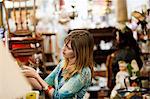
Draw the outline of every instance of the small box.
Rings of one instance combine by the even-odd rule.
[[[25,99],[39,99],[39,91],[31,91],[29,92],[25,95],[26,96],[22,98]]]

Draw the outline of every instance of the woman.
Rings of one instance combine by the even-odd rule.
[[[63,52],[64,60],[60,62],[54,70],[43,80],[32,68],[28,67],[24,67],[25,71],[24,69],[23,71],[26,77],[31,77],[36,79],[38,81],[34,84],[37,84],[39,89],[42,87],[43,91],[44,89],[46,93],[47,94],[55,99],[60,99],[64,98],[65,99],[74,98],[79,99],[83,98],[84,95],[91,83],[91,80],[93,72],[93,50],[94,42],[93,38],[89,32],[84,30],[73,30],[75,31],[71,31],[65,39],[65,43],[63,47]],[[38,82],[39,84],[36,83]]]
[[[113,56],[114,57],[112,63],[112,70],[113,74],[112,77],[112,84],[113,84],[112,88],[115,84],[115,79],[116,75],[119,70],[118,62],[122,60],[126,62],[127,63],[131,63],[131,62],[134,58],[137,62],[140,70],[143,65],[143,63],[140,57],[140,49],[136,40],[134,39],[132,30],[126,26],[123,30],[117,30],[116,33],[117,49],[117,51],[110,56]]]

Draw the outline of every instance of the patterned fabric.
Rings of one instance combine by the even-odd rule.
[[[83,68],[81,73],[79,74],[75,74],[74,76],[67,80],[64,80],[63,76],[62,75],[62,68],[64,65],[64,61],[63,61],[61,62],[57,65],[57,66],[45,79],[46,82],[50,85],[55,87],[54,93],[53,94],[53,98],[56,99],[82,99],[84,95],[91,83],[91,71],[89,67],[85,67]]]

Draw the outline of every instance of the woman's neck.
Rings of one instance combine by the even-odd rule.
[[[75,58],[72,58],[68,59],[68,66],[76,64],[75,63]]]

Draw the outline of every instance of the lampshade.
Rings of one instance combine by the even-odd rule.
[[[4,46],[1,40],[0,42],[0,53],[1,51],[0,56],[0,99],[16,99],[20,97],[25,96],[30,90],[31,92],[31,87],[27,81],[26,79],[21,72],[20,68],[19,67],[8,51]]]

